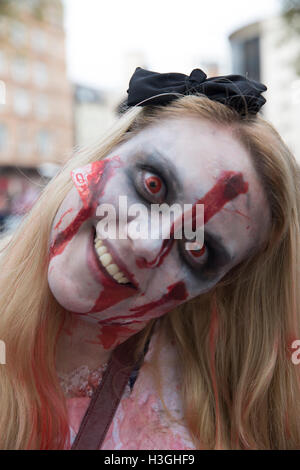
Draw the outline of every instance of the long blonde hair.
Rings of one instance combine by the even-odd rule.
[[[0,339],[6,343],[7,365],[0,365],[0,449],[61,449],[68,445],[68,422],[65,401],[57,379],[55,367],[55,345],[66,314],[51,294],[47,280],[48,244],[52,222],[59,207],[72,185],[70,174],[72,169],[102,158],[141,129],[161,119],[192,115],[229,129],[248,151],[267,195],[272,215],[272,223],[267,246],[229,272],[212,291],[184,304],[161,318],[161,333],[175,341],[182,368],[181,384],[186,424],[198,449],[300,449],[300,407],[299,368],[291,362],[291,343],[300,337],[299,324],[299,252],[300,248],[299,223],[300,202],[299,185],[299,168],[293,156],[274,128],[260,116],[248,116],[241,118],[233,109],[202,96],[183,96],[164,107],[133,107],[122,116],[108,134],[91,148],[78,150],[57,175],[45,188],[39,199],[2,252],[0,262]],[[145,328],[137,353],[142,349],[151,331],[154,320]]]

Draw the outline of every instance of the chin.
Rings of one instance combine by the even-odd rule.
[[[79,288],[73,285],[68,285],[68,282],[57,282],[57,280],[53,279],[49,275],[48,280],[49,287],[53,295],[58,303],[64,308],[68,311],[81,314],[86,314],[92,307],[95,301],[84,299],[78,296]]]

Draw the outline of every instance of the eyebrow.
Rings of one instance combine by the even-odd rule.
[[[143,149],[139,154],[139,159],[135,162],[140,168],[154,170],[162,176],[166,183],[168,183],[168,189],[171,190],[171,195],[175,200],[175,194],[177,198],[183,195],[183,183],[180,178],[176,165],[172,162],[171,158],[165,155],[160,151],[155,148],[149,150]]]

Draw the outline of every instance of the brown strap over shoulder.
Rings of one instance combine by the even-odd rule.
[[[83,418],[77,435],[72,446],[71,450],[96,450],[101,448],[105,437],[129,379],[132,371],[137,364],[134,358],[135,347],[138,341],[139,334],[136,334],[123,343],[118,346],[113,352],[100,384],[93,394],[90,404]]]

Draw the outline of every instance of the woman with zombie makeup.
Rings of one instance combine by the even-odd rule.
[[[137,68],[130,82],[126,110],[106,137],[93,148],[77,152],[47,186],[19,228],[2,247],[0,263],[0,339],[6,343],[6,364],[0,366],[0,449],[75,449],[88,425],[90,442],[98,441],[97,449],[300,449],[300,407],[299,368],[292,360],[296,340],[300,339],[299,320],[299,169],[293,156],[274,128],[257,113],[265,101],[261,94],[267,87],[237,75],[209,78],[198,68],[188,77],[182,74],[159,74]],[[169,207],[175,204],[184,210],[167,224],[166,233],[161,233],[160,221],[153,222],[150,209],[157,204]],[[194,229],[204,227],[204,245],[187,245],[187,239],[174,236],[178,225],[189,218]],[[117,228],[117,235],[107,237],[105,221]],[[204,204],[204,216],[199,226],[195,208]],[[105,431],[98,435],[102,420],[106,425]]]

